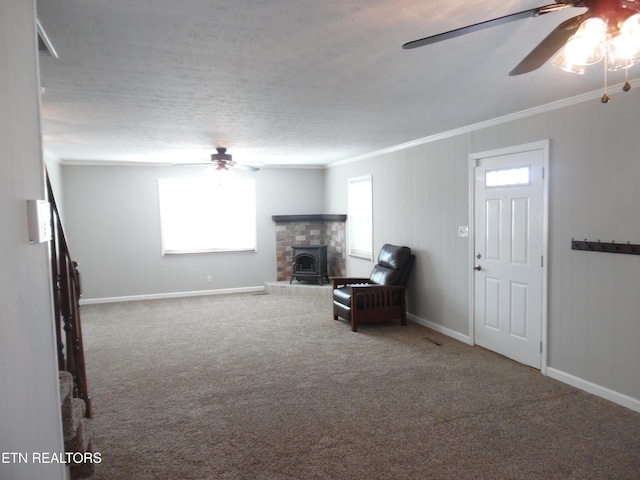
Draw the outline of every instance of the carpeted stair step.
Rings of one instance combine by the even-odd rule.
[[[91,420],[86,418],[86,403],[81,399],[77,398],[73,398],[73,378],[71,374],[63,371],[59,373],[60,396],[63,431],[65,446],[65,451],[78,454],[70,465],[70,479],[75,480],[87,479],[95,474],[95,465],[90,461],[86,463],[79,463],[77,456],[86,454],[85,452],[94,453],[93,440],[93,424]]]
[[[75,463],[71,464],[70,469],[70,478],[73,480],[78,480],[87,479],[91,477],[95,474],[95,464],[92,462],[88,462],[84,463]],[[86,452],[93,454],[94,452],[93,441],[91,441]]]
[[[72,398],[73,390],[73,379],[72,375],[68,372],[64,371],[59,371],[59,378],[60,398],[61,406],[63,406],[66,400]]]
[[[69,372],[59,372],[58,377],[60,384],[60,408],[62,412],[62,430],[65,442],[74,437],[82,419],[84,418],[87,407],[83,400],[77,398],[73,398],[73,378]]]
[[[85,402],[81,399],[75,398],[71,398],[62,405],[63,432],[65,443],[77,435],[77,432],[83,420],[85,420],[86,406]]]
[[[86,452],[90,453],[94,453],[93,440],[93,424],[90,419],[84,418],[80,421],[75,435],[69,440],[65,442],[65,448],[66,452],[72,452],[76,453],[74,460],[70,466],[70,471],[71,479],[76,480],[90,478],[95,472],[95,464],[91,461],[82,463],[77,457]]]
[[[91,420],[86,418],[82,418],[79,423],[74,435],[72,435],[69,439],[65,439],[65,450],[68,452],[87,452],[93,440],[93,424]]]
[[[70,440],[65,440],[64,445],[65,451],[74,453],[69,466],[72,480],[79,480],[88,478],[94,475],[95,471],[95,465],[92,460],[94,451],[93,444],[93,422],[87,418],[81,418],[75,434]]]
[[[75,434],[81,420],[85,415],[86,406],[82,400],[77,399],[72,397],[73,391],[73,377],[69,372],[61,371],[59,374],[60,396],[64,440],[66,441],[72,438]]]
[[[81,399],[72,397],[73,387],[73,379],[71,374],[67,372],[59,372],[62,417],[63,429],[63,434],[65,442],[69,441],[75,436],[81,422],[85,418],[86,410],[86,403]]]

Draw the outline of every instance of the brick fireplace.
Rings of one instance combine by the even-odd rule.
[[[346,215],[316,214],[318,215],[275,215],[271,217],[276,224],[277,276],[277,281],[290,280],[292,273],[292,246],[317,245],[326,245],[328,270],[330,277],[344,276],[346,271]]]

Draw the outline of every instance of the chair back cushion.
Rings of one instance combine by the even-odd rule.
[[[397,246],[389,244],[385,244],[380,251],[378,258],[378,262],[373,269],[370,278],[371,282],[380,285],[405,285],[408,279],[408,274],[413,262],[414,258],[409,247],[403,246]]]

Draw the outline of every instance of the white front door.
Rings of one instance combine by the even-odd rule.
[[[544,173],[546,149],[539,146],[535,149],[472,157],[475,172],[474,241],[474,298],[473,305],[474,327],[474,339],[476,344],[535,368],[541,368],[543,329],[544,237],[546,216],[544,212]]]

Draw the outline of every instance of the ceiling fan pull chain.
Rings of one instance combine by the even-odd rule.
[[[607,79],[608,57],[608,53],[605,49],[605,56],[603,64],[604,64],[604,93],[602,97],[601,98],[601,102],[604,103],[608,103],[609,101],[609,97],[607,93]]]
[[[629,67],[627,64],[627,66],[625,69],[625,83],[622,89],[625,92],[629,91],[631,88],[631,86],[628,80],[628,71]]]

